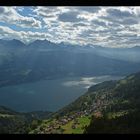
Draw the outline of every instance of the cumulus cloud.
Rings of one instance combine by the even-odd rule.
[[[132,15],[133,14],[128,11],[124,11],[117,9],[108,9],[107,12],[109,15],[110,16],[114,18],[124,18],[132,16]]]
[[[77,15],[78,15],[77,12],[75,12],[71,11],[71,12],[64,13],[59,15],[58,18],[59,21],[66,22],[79,22],[83,19],[78,18]]]
[[[30,28],[32,27],[37,28],[41,28],[41,22],[32,17],[23,16],[18,13],[15,9],[14,7],[0,7],[0,22],[6,22],[4,23],[14,24],[18,26],[20,26],[26,28]]]
[[[98,7],[94,6],[94,7],[87,6],[83,6],[81,7],[77,7],[78,10],[89,12],[94,13],[96,13],[102,8]]]
[[[12,30],[12,29],[8,27],[0,26],[0,38],[5,38],[16,39],[21,40],[26,43],[39,39],[41,40],[46,39],[51,40],[49,39],[53,38],[50,34],[37,32],[25,31],[18,31]]]
[[[66,42],[78,44],[88,44],[99,45],[109,47],[132,47],[136,45],[139,45],[140,41],[140,35],[139,37],[140,31],[140,7],[122,7],[124,6],[116,7],[99,7],[91,6],[85,7],[87,6],[75,7],[77,6],[71,7],[68,6],[64,7],[48,7],[43,6],[39,7],[31,7],[30,13],[27,12],[26,7],[0,7],[0,22],[11,24],[22,28],[19,30],[13,29],[9,26],[5,24],[0,26],[0,33],[1,33],[0,37],[7,37],[11,38],[13,37],[18,38],[25,41],[31,41],[37,39],[47,39],[54,42]],[[24,28],[30,29],[25,31]],[[26,10],[26,14],[24,13]]]

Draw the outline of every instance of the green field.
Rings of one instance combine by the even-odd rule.
[[[72,128],[73,124],[74,124],[74,120],[71,121],[64,125],[61,125],[61,128],[53,131],[53,133],[69,134],[82,134],[84,131],[84,127],[89,125],[90,124],[90,120],[91,120],[90,116],[82,116],[84,117],[76,118],[78,123],[78,124],[75,125],[75,128]],[[44,120],[40,126],[34,130],[29,133],[32,134],[35,132],[33,131],[37,131],[39,132],[41,127],[45,129],[46,128],[48,128],[46,127],[52,124],[55,124],[55,120],[56,122],[55,118],[54,120]]]

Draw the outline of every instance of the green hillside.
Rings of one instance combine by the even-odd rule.
[[[0,134],[25,134],[29,132],[33,129],[37,127],[41,122],[41,120],[45,118],[47,119],[48,116],[52,114],[49,112],[37,112],[21,113],[17,112],[10,109],[6,107],[2,106],[0,106]]]
[[[115,86],[115,87],[108,91],[110,94],[111,95],[108,100],[109,102],[105,109],[102,110],[102,116],[100,117],[93,116],[92,119],[91,123],[86,129],[85,133],[140,133],[140,73],[136,73],[138,74],[131,75],[122,80],[118,81]],[[101,93],[104,94],[104,93],[105,92]]]
[[[140,133],[140,73],[137,73],[135,74],[130,75],[123,79],[118,81],[109,81],[98,84],[89,88],[87,92],[85,94],[69,105],[56,112],[52,115],[51,119],[45,120],[42,122],[40,126],[30,132],[31,133],[41,134],[39,133],[47,134],[54,133],[67,134],[71,134],[94,133]]]

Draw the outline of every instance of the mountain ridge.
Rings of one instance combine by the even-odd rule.
[[[16,39],[10,39],[12,40],[7,39],[9,40],[4,39],[0,39],[0,42],[5,43],[3,42],[8,43],[12,43],[10,42],[24,44],[26,46],[30,46],[31,44],[42,43],[49,43],[54,44],[58,46],[64,45],[62,46],[75,46],[84,47],[82,46],[87,47],[93,48],[108,49],[115,49],[113,50],[119,49],[123,49],[121,50],[126,49],[134,49],[132,48],[139,49],[140,47],[140,46],[136,45],[138,46],[135,46],[127,48],[117,48],[113,47],[115,48],[111,47],[104,47],[100,45],[87,44],[85,45],[72,44],[63,42],[57,43],[50,41],[46,39],[40,40],[38,39],[31,42],[27,44],[26,44],[20,40]]]
[[[37,43],[35,42],[31,46],[21,47],[14,45],[9,44],[9,46],[0,46],[0,70],[1,68],[0,75],[1,79],[0,80],[0,87],[10,85],[36,81],[41,80],[53,78],[59,78],[73,76],[94,76],[107,74],[112,75],[124,75],[129,74],[133,72],[137,72],[140,68],[140,62],[126,61],[127,57],[123,59],[116,58],[117,54],[114,54],[106,55],[106,52],[102,53],[102,49],[99,49],[99,52],[93,50],[97,50],[96,48],[86,47],[75,46],[67,47],[57,45],[59,44],[54,44],[46,40],[43,41],[38,39]],[[134,56],[134,59],[140,60],[136,57],[139,53],[137,50],[137,55]],[[128,55],[130,60],[133,56]]]

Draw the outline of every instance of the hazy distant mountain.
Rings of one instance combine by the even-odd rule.
[[[119,60],[123,60],[125,61],[137,63],[140,62],[140,47],[136,46],[138,47],[128,48],[102,48],[104,47],[100,48],[96,48],[96,53],[101,56],[108,57],[106,58],[111,58]]]
[[[29,44],[28,43],[28,48],[33,47],[34,49],[43,48],[49,49],[48,48],[50,49],[54,49],[58,47],[56,44],[51,42],[47,40],[35,40],[35,41]]]
[[[91,76],[108,74],[109,75],[123,75],[139,71],[140,67],[139,60],[140,55],[138,55],[140,51],[135,51],[132,57],[130,49],[121,49],[105,48],[98,46],[93,46],[89,45],[85,46],[65,44],[65,43],[56,44],[46,40],[37,40],[27,45],[17,40],[6,41],[1,39],[0,54],[0,78],[1,76],[0,82],[0,86],[4,86],[14,84],[19,84],[25,82],[30,82],[45,79],[59,78],[71,76]]]
[[[10,48],[15,47],[22,47],[26,45],[24,43],[20,41],[15,39],[11,40],[4,40],[0,39],[0,47],[4,47],[2,46],[7,47],[12,47]]]

